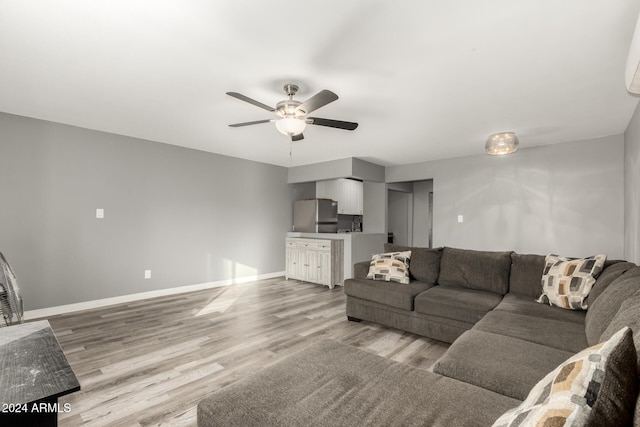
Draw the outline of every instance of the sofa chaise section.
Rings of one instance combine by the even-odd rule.
[[[368,425],[384,426],[489,427],[503,412],[518,405],[519,401],[479,387],[395,362],[342,343],[329,340],[323,340],[254,374],[215,392],[197,405],[198,426],[261,426],[315,426],[330,427]]]
[[[433,372],[439,374],[485,388],[516,399],[524,400],[533,386],[561,363],[571,357],[574,353],[561,350],[511,337],[473,329],[462,334],[436,363],[433,367]]]

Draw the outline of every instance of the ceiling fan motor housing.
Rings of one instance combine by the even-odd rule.
[[[276,106],[275,112],[281,117],[296,117],[296,118],[304,116],[305,112],[301,110],[296,110],[299,105],[303,104],[299,101],[290,99],[279,102]]]

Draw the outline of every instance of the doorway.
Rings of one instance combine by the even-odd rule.
[[[433,247],[433,180],[421,180],[408,182],[388,184],[388,190],[387,229],[388,233],[393,235],[393,242],[399,245],[421,247]]]
[[[393,243],[405,246],[412,246],[413,238],[413,193],[389,189],[388,194],[388,232],[393,238]]]

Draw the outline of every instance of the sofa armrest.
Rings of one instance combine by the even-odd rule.
[[[357,279],[366,279],[366,277],[368,273],[370,265],[370,261],[362,261],[364,262],[359,262],[355,264],[354,265],[354,278]]]

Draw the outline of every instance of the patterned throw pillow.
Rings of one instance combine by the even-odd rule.
[[[411,255],[411,251],[404,251],[402,252],[393,252],[374,255],[371,260],[368,274],[366,278],[375,280],[396,282],[404,284],[408,284],[410,280],[409,275],[409,262]]]
[[[602,254],[580,259],[563,257],[554,254],[546,255],[542,281],[542,295],[538,298],[537,302],[574,310],[587,310],[587,298],[598,276],[602,270],[607,256]]]
[[[609,340],[584,350],[571,357],[534,386],[527,397],[518,407],[508,410],[493,424],[494,427],[555,426],[622,426],[631,425],[637,392],[636,353],[630,328],[625,327],[612,336]]]

